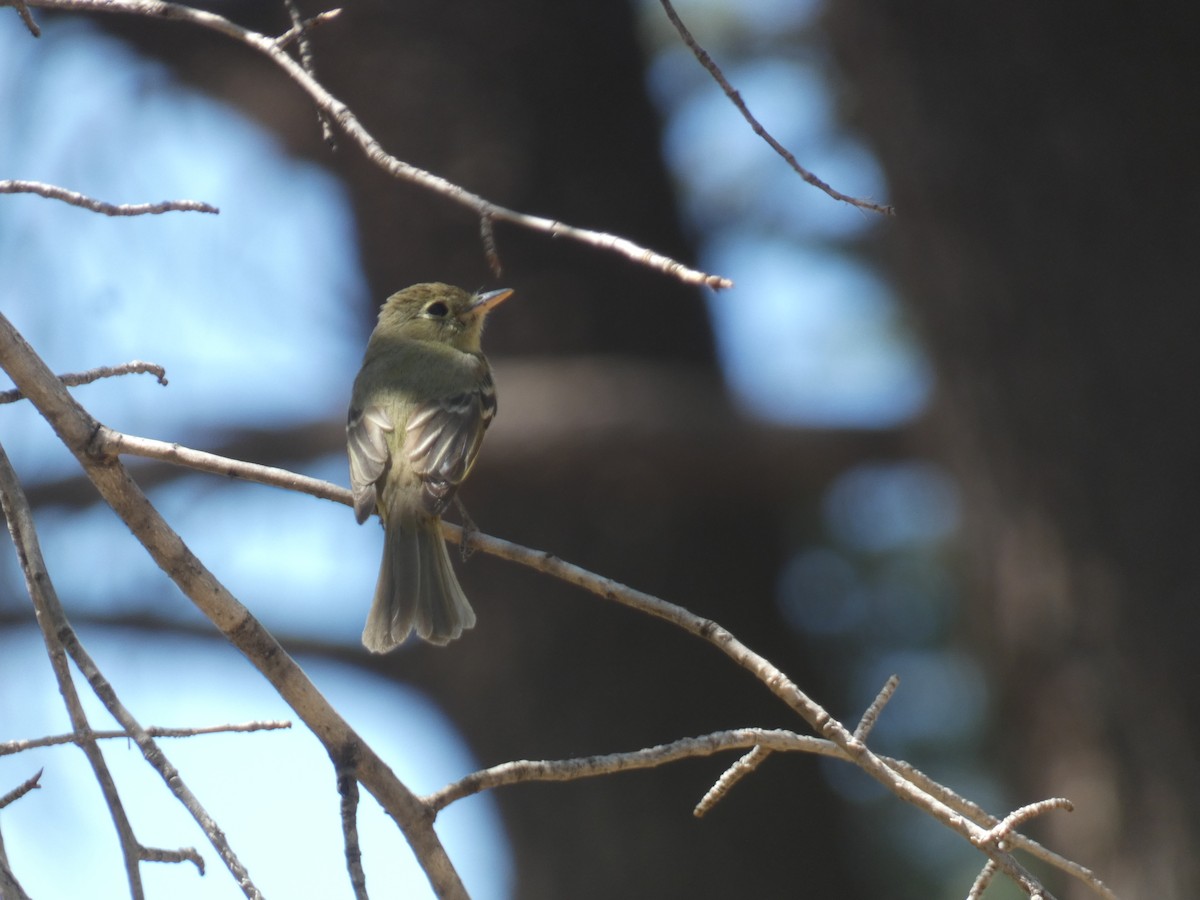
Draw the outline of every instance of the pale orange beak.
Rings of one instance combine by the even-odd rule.
[[[478,294],[468,309],[471,314],[480,315],[489,312],[514,293],[513,289],[504,288]]]

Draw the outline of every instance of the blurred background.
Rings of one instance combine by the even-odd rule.
[[[75,389],[80,402],[110,427],[346,483],[344,404],[379,302],[417,280],[517,289],[485,336],[500,392],[500,413],[463,499],[483,531],[544,550],[720,621],[840,717],[854,722],[890,673],[903,681],[873,740],[997,813],[1051,795],[1076,802],[1028,829],[1129,897],[1192,898],[1200,890],[1197,675],[1197,398],[1190,346],[1199,324],[1190,249],[1200,235],[1193,10],[1179,3],[1133,12],[1106,5],[680,0],[676,7],[766,127],[808,167],[843,192],[897,205],[895,220],[859,212],[809,188],[753,133],[674,33],[656,1],[354,2],[311,37],[318,76],[394,154],[506,206],[621,235],[736,281],[720,295],[689,288],[611,254],[499,224],[500,280],[489,273],[470,213],[374,170],[347,141],[331,151],[302,92],[248,48],[189,27],[130,18],[36,15],[45,33],[35,41],[8,10],[0,28],[0,178],[40,179],[116,203],[194,197],[222,211],[113,220],[33,196],[0,197],[0,305],[51,366],[64,373],[143,357],[167,367],[168,388],[140,375]],[[292,651],[320,688],[416,791],[429,792],[483,764],[621,751],[737,726],[802,727],[766,691],[705,645],[577,590],[478,554],[459,570],[480,624],[454,645],[371,657],[358,645],[383,538],[340,505],[132,460],[134,474],[189,545]],[[453,805],[437,825],[473,896],[482,898],[767,897],[834,891],[845,897],[962,897],[981,862],[973,850],[845,765],[774,756],[702,821],[690,809],[732,759],[711,759],[591,782],[513,787]],[[0,408],[0,436],[29,492],[51,574],[82,639],[142,724],[181,726],[288,717],[288,710],[147,559],[27,403]],[[333,774],[317,742],[303,731],[191,738],[165,747],[268,896],[347,896]],[[68,746],[0,758],[0,794],[45,767],[41,788],[0,813],[8,860],[32,896],[121,895],[125,886],[115,834],[83,755]],[[12,553],[0,562],[0,742],[70,731]],[[149,896],[232,897],[241,893],[132,746],[116,741],[106,749],[143,844],[199,847],[211,868],[144,865]],[[395,830],[368,797],[361,810],[367,885],[380,896],[422,896],[425,882]],[[232,0],[207,6],[269,35],[290,27],[283,5]],[[1060,897],[1083,897],[1082,889],[1046,874]]]

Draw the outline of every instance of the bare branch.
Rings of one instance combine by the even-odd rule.
[[[697,59],[719,84],[728,97],[752,128],[776,153],[782,157],[805,182],[821,190],[834,199],[862,209],[890,216],[895,214],[894,208],[844,194],[836,190],[798,163],[793,154],[774,138],[751,113],[740,95],[728,81],[721,70],[690,32],[680,18],[669,0],[660,0],[668,18]]]
[[[1019,808],[1012,812],[986,833],[983,837],[986,841],[995,843],[999,846],[1003,844],[1016,827],[1031,819],[1053,810],[1073,811],[1074,807],[1070,800],[1065,798],[1048,798]]]
[[[563,760],[513,761],[475,772],[423,798],[425,802],[435,814],[454,802],[482,791],[526,782],[569,781],[660,766],[688,758],[708,756],[725,751],[761,746],[770,750],[807,752],[842,758],[846,755],[831,742],[782,730],[746,728],[679,740],[639,750]]]
[[[114,366],[102,366],[79,373],[71,373],[59,376],[59,380],[67,387],[72,387],[88,384],[100,379],[128,374],[150,373],[155,375],[159,383],[164,386],[168,384],[164,368],[157,364],[135,360],[130,362]],[[0,404],[12,403],[23,399],[22,393],[15,389],[0,392]]]
[[[37,773],[16,788],[1,797],[0,798],[0,809],[3,809],[15,802],[28,793],[33,790],[41,787],[39,782],[44,770],[40,768]]]
[[[400,827],[439,897],[460,900],[468,895],[433,827],[426,807],[330,705],[272,635],[249,612],[202,563],[170,527],[132,479],[117,456],[96,454],[91,439],[101,427],[73,398],[2,313],[0,316],[0,364],[46,419],[66,446],[72,451],[106,502],[120,517],[158,565],[209,619],[260,671],[335,758],[350,744],[360,753],[356,775]],[[118,717],[123,727],[134,728],[130,723]]]
[[[727,794],[729,790],[743,778],[759,767],[773,751],[758,745],[730,766],[693,809],[693,815],[697,818],[701,818]]]
[[[149,726],[144,729],[149,736],[157,738],[165,737],[174,738],[224,733],[240,733],[291,728],[292,723],[287,721],[256,721],[247,723],[185,728],[173,728]],[[0,756],[11,755],[32,749],[73,743],[78,744],[87,740],[133,739],[135,735],[125,730],[111,730],[113,731],[91,732],[86,736],[73,733],[0,743]]]
[[[981,900],[985,891],[990,884],[997,870],[994,860],[988,859],[977,876],[968,892],[967,900]]]
[[[34,20],[28,8],[26,0],[13,0],[16,10],[22,21],[35,39],[41,36],[40,28]]]
[[[570,773],[557,764],[510,763],[477,773],[423,800],[412,796],[316,693],[270,636],[185,547],[131,481],[116,457],[118,453],[138,453],[196,468],[297,490],[349,505],[349,490],[270,467],[256,466],[155,441],[123,435],[99,425],[71,397],[0,314],[0,361],[80,460],[91,479],[156,560],[230,640],[258,666],[337,759],[336,750],[353,741],[365,756],[356,766],[358,779],[381,801],[404,830],[440,896],[457,896],[454,881],[438,881],[445,874],[457,881],[451,865],[425,853],[445,853],[430,829],[429,813],[464,795],[489,787],[518,781],[589,776],[596,763],[569,760]],[[968,839],[1030,894],[1046,891],[1009,853],[989,841],[989,832],[1000,821],[901,761],[875,755],[766,659],[752,652],[718,624],[658,598],[645,594],[541,552],[475,532],[470,539],[475,547],[584,588],[601,597],[663,619],[715,646],[758,679],[828,740],[810,738],[816,751],[848,760],[870,774],[898,796],[919,807]],[[1012,831],[1004,844],[1028,851],[1075,876],[1109,900],[1113,894],[1090,872]],[[778,749],[761,731],[742,746]],[[460,528],[443,522],[443,533],[452,541],[461,540]]]
[[[130,883],[131,894],[136,898],[144,897],[138,865],[146,850],[135,837],[112,779],[84,713],[67,668],[64,652],[68,654],[108,710],[133,737],[146,759],[159,773],[169,788],[195,818],[248,898],[260,898],[261,894],[232,850],[221,830],[184,783],[179,773],[119,700],[115,692],[79,641],[65,614],[43,560],[37,535],[23,491],[4,450],[0,445],[0,500],[26,581],[28,591],[38,611],[37,616],[76,734],[83,736],[79,745],[88,757],[104,792],[118,830]],[[65,397],[71,397],[48,369],[42,378]]]
[[[358,782],[354,772],[355,768],[353,748],[347,748],[346,758],[335,761],[335,767],[338,791],[341,798],[341,818],[343,834],[344,852],[351,884],[356,900],[368,900],[365,875],[362,863],[362,856],[357,825],[357,813],[359,802]]]
[[[0,834],[0,898],[7,900],[31,900],[17,880],[10,867],[5,850],[2,834]]]
[[[258,465],[185,448],[178,445],[127,435],[101,426],[97,428],[93,451],[100,455],[125,454],[144,456],[215,474],[238,477],[249,481],[298,491],[348,506],[352,504],[350,491],[339,486],[272,467]],[[474,531],[471,536],[473,547],[581,586],[608,599],[637,607],[638,591],[623,600],[620,591],[630,591],[602,577],[562,562],[550,555]],[[993,828],[999,821],[984,810],[902,761],[886,757],[879,757],[899,778],[911,782],[920,791],[934,798],[950,812],[933,813],[942,821],[968,820],[983,829]],[[1075,877],[1107,900],[1117,899],[1091,870],[1062,856],[1019,834],[1013,832],[1008,839],[1014,846]],[[442,521],[444,537],[455,543],[461,542],[462,532],[458,526]],[[890,679],[872,705],[877,714],[883,708],[879,698],[890,698]],[[833,752],[829,754],[852,760],[849,753]],[[670,609],[672,605],[651,597],[649,599]],[[700,625],[695,632],[704,632],[703,620],[695,619]],[[663,618],[670,618],[650,610],[643,610]],[[499,781],[496,786],[513,782]]]
[[[155,214],[176,211],[188,211],[219,214],[218,208],[207,203],[191,200],[178,200],[152,203],[115,205],[57,186],[34,181],[20,180],[0,180],[0,194],[33,193],[106,215],[116,217]]]
[[[488,215],[480,215],[480,228],[481,240],[483,245],[485,258],[494,277],[500,278],[503,272],[496,245],[492,217]]]
[[[718,289],[732,287],[732,281],[721,276],[707,274],[619,236],[573,226],[548,218],[530,215],[495,204],[442,177],[403,161],[386,152],[376,138],[367,131],[349,108],[332,94],[283,49],[279,40],[244,28],[217,14],[161,0],[31,0],[30,6],[75,11],[134,14],[162,20],[182,21],[218,32],[267,56],[307,93],[319,110],[338,126],[372,163],[394,178],[418,185],[472,210],[477,216],[506,221],[556,237],[563,237],[618,254],[687,283]],[[293,40],[293,28],[281,36]]]
[[[905,761],[889,758],[888,762],[896,771],[928,793],[937,797],[949,807],[984,828],[991,829],[999,823],[1000,819],[988,813],[976,804],[934,780],[920,770]],[[1096,894],[1108,900],[1119,900],[1116,896],[1093,871],[1046,848],[1036,841],[1016,832],[1010,832],[1005,839],[1012,849],[1019,849],[1081,881]]]
[[[137,900],[145,898],[138,865],[141,846],[134,833],[113,779],[97,743],[89,738],[91,728],[70,673],[62,636],[70,627],[47,572],[30,511],[21,486],[4,449],[0,445],[0,507],[3,511],[29,594],[38,612],[37,617],[49,658],[74,731],[80,737],[79,746],[92,768],[112,817],[122,851],[131,897]]]
[[[890,699],[899,685],[899,677],[894,674],[889,677],[872,703],[864,713],[854,732],[854,736],[857,740],[865,741],[875,724],[879,715]]]
[[[315,80],[316,73],[311,46],[308,36],[310,30],[320,17],[304,20],[294,0],[284,0],[284,5],[292,22],[292,29],[276,40],[281,48],[285,45],[287,36],[294,34],[298,46],[300,63],[306,72]],[[331,149],[336,150],[336,142],[329,116],[318,109],[317,117],[321,127],[323,140]],[[335,17],[341,10],[333,10],[325,19]]]
[[[191,862],[196,866],[201,876],[205,875],[205,864],[203,859],[194,848],[182,848],[178,850],[171,850],[143,847],[140,857],[142,861],[150,862],[181,863],[186,861]]]
[[[341,15],[343,9],[337,8],[321,12],[309,18],[299,18],[298,11],[292,2],[287,3],[289,15],[292,19],[293,27],[275,39],[282,50],[289,47],[292,42],[302,39],[317,26],[328,22]]]
[[[327,482],[294,473],[284,469],[247,462],[191,449],[180,445],[121,433],[99,425],[88,447],[88,452],[98,457],[130,455],[153,459],[219,475],[287,489],[348,505],[352,503],[349,490]]]

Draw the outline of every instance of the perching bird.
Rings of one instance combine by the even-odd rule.
[[[487,313],[512,294],[510,288],[475,294],[442,283],[413,285],[389,297],[382,307],[353,388],[347,428],[352,493],[356,518],[360,524],[378,510],[386,532],[383,560],[362,640],[370,651],[384,653],[401,643],[413,631],[431,643],[444,645],[475,624],[476,617],[454,573],[438,521],[473,466],[487,429],[496,411],[496,395],[490,367],[481,350],[480,338]]]

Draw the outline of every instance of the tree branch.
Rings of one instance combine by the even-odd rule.
[[[679,740],[639,750],[563,760],[521,761],[508,762],[475,772],[423,798],[435,814],[456,801],[488,789],[529,782],[567,781],[656,767],[688,758],[703,757],[735,749],[762,746],[772,750],[808,752],[841,758],[846,756],[831,742],[782,730],[745,728]]]
[[[33,790],[41,787],[39,782],[44,770],[39,768],[39,771],[16,788],[12,790],[0,797],[0,811],[18,800],[26,794]]]
[[[880,204],[841,193],[799,164],[792,153],[775,139],[750,112],[739,92],[732,87],[721,70],[690,32],[680,18],[669,0],[660,0],[666,15],[692,53],[717,82],[757,135],[761,137],[807,183],[821,190],[832,198],[856,207],[889,216],[895,215],[894,206]]]
[[[114,217],[159,214],[174,211],[189,211],[218,214],[220,209],[207,203],[191,200],[164,201],[157,203],[128,204],[118,205],[95,199],[61,187],[40,182],[23,180],[0,180],[0,194],[31,193],[57,200],[95,212]]]
[[[0,363],[18,388],[29,398],[76,457],[104,499],[132,531],[158,565],[192,601],[261,672],[321,742],[332,759],[339,759],[352,744],[359,754],[355,774],[400,827],[439,897],[463,900],[466,890],[431,825],[431,819],[422,803],[330,705],[276,640],[196,557],[150,503],[116,456],[95,453],[91,440],[101,427],[75,400],[3,315],[0,313]]]
[[[58,376],[59,380],[67,387],[72,387],[88,384],[100,379],[138,373],[150,373],[155,375],[160,385],[168,385],[163,366],[152,363],[135,360],[130,362],[114,366],[102,366],[79,373],[71,373]],[[0,391],[0,404],[12,403],[23,399],[23,394],[18,390]]]
[[[358,146],[371,162],[392,177],[421,186],[471,210],[479,217],[508,222],[555,237],[562,237],[615,253],[687,283],[718,289],[732,287],[732,281],[721,276],[707,274],[620,236],[577,227],[549,218],[527,214],[498,205],[444,178],[392,156],[363,126],[349,107],[333,95],[283,48],[295,38],[295,26],[276,39],[245,28],[217,14],[161,0],[28,0],[31,6],[69,11],[132,14],[157,19],[184,22],[218,32],[265,55],[308,95],[321,113],[338,126],[351,142]],[[10,5],[14,0],[0,0],[0,5]]]
[[[210,618],[263,672],[324,743],[336,765],[338,749],[359,740],[316,693],[260,624],[221,586],[166,525],[124,471],[117,454],[137,453],[203,470],[287,488],[349,505],[350,493],[344,488],[270,467],[259,466],[113,431],[90,418],[0,315],[0,361],[77,456],[95,484],[159,564]],[[665,620],[713,645],[756,677],[823,737],[821,752],[851,761],[896,794],[960,833],[1030,894],[1050,895],[1011,855],[1010,848],[1024,849],[1071,873],[1105,898],[1113,895],[1089,870],[1065,860],[1012,831],[997,839],[1000,821],[902,761],[876,755],[766,659],[751,651],[720,625],[683,608],[567,563],[552,555],[475,532],[471,538],[473,547],[577,585],[603,598]],[[363,743],[354,743],[365,756],[355,767],[360,781],[382,802],[405,833],[438,891],[449,897],[457,877],[430,827],[431,814],[465,788],[452,786],[422,801],[409,793]],[[553,779],[567,766],[586,774],[589,762],[568,764],[510,763],[474,776],[489,785],[530,778],[531,770]],[[865,733],[894,688],[890,680],[857,727]],[[762,732],[743,745],[775,750]],[[450,541],[461,540],[460,528],[443,521],[443,532]]]
[[[0,742],[0,756],[11,755],[33,749],[72,743],[77,744],[88,740],[133,739],[134,735],[126,730],[94,731],[85,736],[77,733],[71,733],[32,739]],[[240,733],[291,728],[292,723],[288,721],[255,721],[244,723],[201,727],[175,728],[148,726],[143,729],[148,736],[176,738],[223,733]]]
[[[34,606],[79,744],[92,765],[104,793],[119,834],[132,896],[136,899],[144,896],[138,863],[143,859],[196,858],[196,853],[155,851],[142,845],[135,836],[71,680],[64,653],[68,653],[104,705],[133,738],[149,763],[157,770],[169,788],[198,822],[248,898],[262,897],[214,820],[210,817],[159,748],[126,709],[78,639],[63,610],[43,560],[32,517],[22,489],[4,449],[0,445],[0,500]],[[46,370],[53,387],[69,397],[64,387]]]

